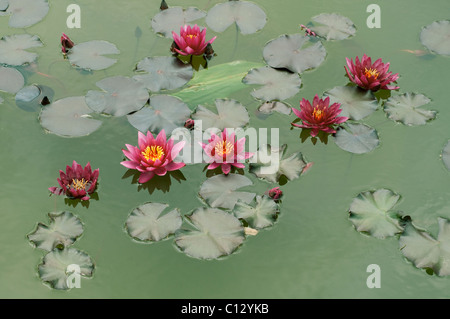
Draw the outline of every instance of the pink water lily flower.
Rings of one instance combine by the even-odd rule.
[[[123,153],[129,160],[127,161],[122,161],[120,164],[130,169],[135,169],[140,172],[140,176],[138,182],[142,184],[147,182],[156,175],[163,176],[169,171],[175,171],[185,166],[185,163],[173,161],[182,149],[186,141],[182,141],[174,145],[174,141],[173,138],[167,140],[164,130],[162,130],[155,139],[149,130],[146,135],[138,131],[138,147],[126,144],[127,150],[122,149]]]
[[[394,82],[399,78],[398,73],[392,75],[392,72],[388,72],[390,63],[383,63],[381,57],[372,64],[371,58],[364,54],[361,62],[357,56],[354,64],[352,59],[346,58],[347,66],[344,67],[351,82],[355,83],[360,87],[367,90],[376,91],[380,89],[395,90],[400,87],[387,84]]]
[[[89,195],[93,193],[96,190],[99,173],[99,169],[97,169],[92,172],[91,166],[89,162],[87,164],[84,168],[79,164],[74,160],[72,166],[67,165],[66,172],[60,171],[60,176],[57,180],[61,188],[55,187],[49,187],[50,192],[54,194],[59,195],[65,194],[68,198],[79,198],[82,200],[88,200],[90,199]]]
[[[207,144],[200,143],[206,154],[210,157],[208,169],[215,169],[220,166],[224,174],[229,174],[232,166],[239,168],[245,168],[243,161],[253,156],[254,153],[244,152],[245,146],[245,137],[242,138],[236,141],[235,133],[228,135],[226,128],[219,136],[213,133]]]
[[[70,49],[74,46],[74,42],[65,34],[63,33],[60,40],[61,42],[62,49],[63,54],[67,54],[69,49]]]
[[[266,194],[271,198],[275,200],[276,200],[280,199],[283,194],[282,190],[280,190],[280,187],[276,187],[266,191],[265,195]]]
[[[201,31],[199,25],[194,25],[193,27],[186,25],[180,28],[180,35],[179,35],[172,31],[173,38],[176,45],[173,49],[178,53],[185,56],[190,55],[202,55],[205,51],[207,45],[212,43],[216,38],[215,36],[207,42],[205,42],[206,36],[206,27]]]
[[[292,125],[303,128],[311,129],[311,136],[314,137],[321,131],[328,133],[337,133],[333,126],[342,123],[348,120],[348,117],[341,117],[337,116],[341,113],[340,105],[339,103],[335,103],[330,106],[329,103],[329,96],[325,99],[319,99],[318,95],[316,94],[313,100],[313,105],[311,105],[309,101],[303,98],[300,104],[300,110],[293,108],[294,114],[302,120],[302,124],[291,123]]]

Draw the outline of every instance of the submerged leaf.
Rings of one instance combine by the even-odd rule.
[[[67,248],[62,250],[55,249],[45,255],[42,262],[38,268],[40,278],[45,282],[49,284],[52,288],[57,289],[65,290],[69,289],[67,282],[68,277],[72,274],[73,270],[69,265],[77,265],[80,269],[80,275],[83,277],[92,277],[94,269],[94,264],[90,256],[85,253],[74,248]]]
[[[270,41],[266,44],[263,50],[263,56],[268,65],[274,68],[286,68],[292,72],[301,73],[306,70],[312,69],[318,67],[325,59],[326,55],[326,51],[321,42],[312,43],[312,40],[307,36],[299,34],[294,34],[292,35],[282,35],[277,38]]]
[[[410,93],[406,93],[404,94],[391,97],[387,100],[385,105],[384,110],[390,119],[401,122],[407,125],[424,125],[428,121],[434,119],[436,116],[436,112],[428,110],[421,109],[422,106],[428,104],[431,100],[422,94]]]
[[[0,91],[2,91],[14,94],[18,92],[24,85],[25,81],[23,75],[17,70],[13,68],[9,68],[1,66],[0,67]]]
[[[77,97],[71,97],[58,100],[51,104],[46,106],[41,112],[40,116],[40,120],[42,127],[52,133],[66,137],[76,137],[88,135],[98,129],[102,123],[101,121],[88,118],[87,115],[93,112],[86,104],[84,95]]]
[[[249,226],[256,229],[260,229],[268,227],[273,225],[277,217],[278,211],[278,204],[273,200],[269,197],[265,196],[256,196],[256,202],[254,206],[246,204],[247,203],[238,202],[234,208],[233,212],[237,218],[243,219],[247,222]]]
[[[211,29],[217,32],[223,32],[235,22],[243,35],[255,33],[260,30],[265,26],[267,19],[265,12],[257,5],[251,2],[245,1],[227,1],[229,2],[219,3],[210,9],[206,17],[206,22]]]
[[[175,244],[181,249],[179,250],[192,257],[200,259],[214,259],[231,254],[242,244],[245,238],[243,227],[238,219],[232,215],[219,209],[209,208],[197,208],[190,214],[185,217],[193,229],[182,229],[176,232]]]
[[[152,27],[155,32],[162,35],[167,38],[172,38],[172,32],[178,33],[182,27],[190,22],[197,20],[204,17],[206,13],[194,7],[190,7],[186,9],[179,7],[171,7],[167,9],[162,11],[161,11],[154,16],[151,22]]]
[[[248,84],[256,84],[263,85],[263,87],[252,92],[251,95],[258,99],[266,101],[281,100],[287,99],[298,93],[301,85],[301,80],[298,74],[293,74],[288,72],[276,70],[270,67],[266,66],[259,68],[250,70],[248,74],[243,78],[243,83]]]
[[[121,76],[105,78],[95,84],[104,92],[94,91],[88,91],[86,98],[86,102],[89,107],[96,112],[108,114],[115,116],[122,116],[139,110],[147,103],[149,96],[147,89],[140,83],[130,78]]]
[[[259,112],[265,114],[271,114],[275,111],[282,114],[288,115],[292,112],[292,107],[284,103],[277,101],[273,101],[271,102],[264,102],[258,109]]]
[[[153,92],[157,92],[161,90],[171,90],[179,88],[186,84],[193,76],[193,69],[191,65],[185,64],[175,57],[147,57],[139,62],[136,67],[136,71],[144,74],[132,77],[136,80],[140,82],[149,90]]]
[[[403,227],[400,222],[400,217],[399,213],[392,210],[399,200],[400,196],[387,189],[377,189],[379,190],[360,193],[351,204],[349,212],[349,219],[353,224],[357,231],[367,233],[372,236],[378,238],[385,238],[403,232]]]
[[[126,221],[126,229],[130,236],[141,241],[159,241],[168,237],[181,227],[182,221],[180,213],[178,209],[174,209],[167,213],[163,212],[169,205],[165,204],[148,202],[134,209]]]
[[[25,50],[36,47],[40,47],[43,45],[38,36],[34,35],[34,36],[27,34],[22,34],[20,35],[15,35],[7,36],[3,37],[0,41],[0,63],[9,65],[14,66],[18,66],[35,61],[38,56],[36,53],[29,52]]]
[[[201,121],[203,131],[209,128],[216,128],[220,130],[227,128],[239,128],[244,126],[248,124],[249,120],[249,116],[247,111],[245,107],[237,101],[232,99],[217,99],[215,103],[217,110],[217,114],[211,111],[205,107],[201,105],[198,106],[195,112],[192,116],[193,119],[197,121]]]
[[[150,131],[156,134],[157,133],[164,129],[167,135],[170,135],[172,131],[178,127],[183,127],[185,122],[189,117],[191,112],[187,105],[182,101],[175,97],[167,95],[159,95],[150,97],[150,105],[143,108],[137,112],[131,115],[127,115],[129,123],[141,132],[145,132]]]
[[[330,97],[330,105],[334,103],[340,103],[342,111],[338,116],[344,116],[354,120],[359,120],[373,113],[378,107],[378,102],[375,97],[371,91],[364,90],[356,86],[341,86],[331,89],[323,94]]]
[[[313,31],[318,35],[322,37],[326,38],[327,41],[332,40],[342,40],[350,37],[355,35],[356,29],[352,21],[348,18],[338,14],[334,13],[330,14],[326,13],[323,13],[312,18],[312,22],[313,21],[323,25],[319,26],[314,26],[310,28]]]
[[[115,45],[109,42],[100,40],[94,40],[77,44],[70,49],[68,56],[69,62],[74,65],[80,68],[90,70],[101,70],[105,69],[109,67],[117,62],[118,60],[103,56],[106,55],[115,54],[119,54],[120,52]]]
[[[418,229],[411,224],[413,223],[408,223],[403,233],[399,239],[399,244],[402,254],[418,268],[430,268],[439,276],[445,276],[450,275],[450,221],[444,218],[438,218],[439,231],[437,240],[426,232]]]
[[[346,151],[357,154],[361,154],[370,152],[374,149],[379,145],[379,141],[377,131],[369,126],[363,124],[355,123],[356,124],[347,123],[348,129],[345,129],[341,127],[338,129],[335,138],[335,142],[337,146]]]
[[[18,92],[15,97],[15,101],[17,106],[23,110],[29,112],[35,112],[40,110],[46,100],[50,101],[53,100],[54,92],[51,88],[43,85],[37,85],[33,84],[33,85],[25,87]]]
[[[230,174],[226,175],[217,175],[207,179],[201,186],[199,194],[206,202],[209,205],[214,208],[218,208],[233,209],[238,200],[247,203],[252,201],[256,194],[247,192],[241,192],[235,191],[241,188],[252,184],[251,180],[244,176],[237,174]]]
[[[50,222],[49,226],[39,223],[34,231],[28,235],[28,239],[38,248],[48,251],[51,251],[60,245],[67,247],[73,244],[83,232],[83,225],[78,217],[74,216],[72,213],[65,211],[66,212],[53,213],[49,213]]]
[[[420,39],[421,43],[431,51],[441,55],[450,55],[450,20],[442,20],[440,21],[436,21],[427,26],[423,28],[420,35]]]
[[[47,0],[8,0],[9,6],[6,10],[6,14],[10,14],[9,26],[15,28],[26,28],[35,24],[41,21],[47,14],[49,10],[49,5]],[[5,10],[1,8],[2,6],[0,1],[0,10]],[[5,6],[3,3],[3,7]]]

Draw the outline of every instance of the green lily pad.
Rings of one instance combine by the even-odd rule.
[[[436,112],[420,108],[432,101],[423,94],[409,93],[404,94],[391,97],[387,100],[385,105],[384,110],[390,119],[400,122],[406,125],[423,125],[427,123],[427,121],[434,119],[436,116]]]
[[[107,68],[111,66],[117,62],[117,60],[105,56],[103,55],[119,54],[120,52],[115,45],[109,42],[100,40],[94,40],[77,44],[70,49],[68,56],[69,61],[71,64],[83,69],[90,70],[102,70]]]
[[[330,97],[330,105],[334,103],[340,103],[342,111],[338,116],[344,116],[354,120],[359,120],[364,118],[373,113],[377,109],[379,104],[377,100],[371,91],[363,90],[358,87],[346,86],[341,86],[331,89],[323,94]]]
[[[392,210],[394,206],[398,203],[400,196],[387,189],[379,189],[375,191],[369,191],[361,193],[354,199],[350,206],[349,219],[353,224],[357,231],[365,233],[377,238],[385,238],[403,232],[403,226],[398,212]]]
[[[292,107],[282,102],[276,101],[267,102],[269,101],[263,103],[260,107],[257,108],[258,112],[265,114],[272,114],[273,112],[277,112],[282,114],[287,115],[291,114],[292,108]]]
[[[346,123],[345,127],[340,127],[337,131],[335,138],[335,142],[337,146],[344,150],[352,153],[359,154],[367,153],[375,149],[379,145],[379,141],[377,131],[369,126],[364,124],[354,123],[356,124]]]
[[[9,68],[1,66],[0,67],[0,91],[2,91],[14,94],[18,92],[24,85],[25,80],[24,79],[23,75],[17,70],[13,68]]]
[[[420,39],[421,43],[431,51],[441,55],[450,55],[450,20],[442,20],[440,21],[436,21],[427,26],[423,28],[420,35]]]
[[[183,252],[189,256],[200,259],[216,259],[220,257],[232,254],[243,242],[245,238],[244,233],[244,229],[239,220],[233,215],[218,209],[204,207],[195,209],[190,215],[184,216],[191,229],[183,228],[176,232],[175,242],[176,246]]]
[[[205,130],[209,128],[216,128],[220,130],[227,128],[238,128],[243,127],[248,124],[249,120],[249,116],[246,108],[241,104],[237,101],[232,99],[217,99],[215,102],[216,108],[218,113],[217,114],[211,111],[205,107],[201,105],[198,106],[196,110],[192,115],[192,118],[197,121],[198,120],[202,121],[202,129]]]
[[[19,35],[15,35],[7,36],[3,37],[0,41],[0,63],[9,65],[14,66],[20,66],[29,63],[33,62],[37,59],[38,55],[35,53],[26,51],[26,50],[37,47],[41,47],[43,45],[38,36],[34,35],[24,34]]]
[[[83,225],[78,217],[69,212],[65,211],[64,212],[54,213],[49,213],[50,222],[49,226],[39,223],[34,231],[28,235],[28,239],[38,248],[48,251],[51,251],[55,248],[61,246],[66,247],[72,245],[83,232]]]
[[[15,28],[26,28],[35,24],[41,21],[47,14],[49,10],[49,5],[47,0],[9,0],[9,6],[7,6],[5,12],[7,15],[10,14],[9,26]],[[4,2],[2,6],[0,3],[0,10],[5,7]]]
[[[161,11],[154,16],[151,22],[151,25],[154,31],[158,34],[160,34],[167,38],[172,38],[172,31],[176,33],[180,33],[180,28],[189,23],[202,18],[207,14],[205,12],[194,7],[190,7],[186,9],[179,7],[171,7]]]
[[[203,156],[204,151],[200,143],[203,143],[203,132],[196,128],[189,130],[184,127],[180,127],[175,129],[172,133],[172,137],[174,140],[174,144],[175,144],[184,140],[185,144],[183,148],[174,160],[174,162],[182,162],[188,165],[194,164],[198,164],[203,162]]]
[[[348,18],[344,16],[334,13],[322,13],[312,18],[312,22],[313,21],[322,25],[316,26],[312,26],[310,29],[320,36],[326,38],[327,41],[332,40],[341,40],[346,39],[355,35],[356,29],[353,22]]]
[[[235,205],[233,212],[237,218],[243,219],[247,222],[249,226],[255,229],[260,229],[268,227],[273,225],[277,218],[278,210],[279,212],[278,204],[274,202],[274,200],[269,197],[265,196],[256,196],[256,201],[254,205],[250,205],[245,203],[239,202]]]

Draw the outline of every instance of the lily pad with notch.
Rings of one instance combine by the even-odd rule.
[[[125,228],[130,236],[140,241],[151,242],[156,242],[167,238],[182,226],[182,219],[178,208],[165,212],[165,211],[169,205],[160,203],[149,202],[139,206],[133,210],[126,221]]]
[[[301,79],[298,74],[293,74],[289,72],[274,69],[268,66],[263,67],[250,70],[248,74],[241,80],[246,84],[252,84],[263,85],[263,87],[252,92],[251,93],[252,96],[260,100],[267,101],[279,100],[279,101],[287,99],[293,96],[299,92],[301,85]]]
[[[5,64],[13,66],[20,66],[25,64],[30,63],[36,60],[38,56],[36,53],[26,51],[26,50],[37,47],[41,47],[43,45],[41,41],[38,36],[34,35],[25,34],[16,35],[4,36],[0,41],[0,64]]]
[[[267,21],[267,17],[264,11],[256,4],[248,1],[229,1],[227,2],[217,4],[209,10],[205,20],[208,26],[213,30],[217,32],[223,32],[234,23],[235,23],[243,35],[255,33],[263,28]]]
[[[144,85],[149,90],[153,92],[158,92],[162,90],[173,90],[183,86],[193,78],[193,69],[191,65],[185,64],[175,57],[147,57],[142,60],[136,65],[136,72],[143,73],[132,77],[136,80]]]
[[[431,102],[429,98],[422,94],[410,93],[409,92],[404,94],[391,97],[385,102],[384,110],[390,119],[397,121],[409,126],[416,125],[423,125],[436,117],[436,112],[434,111],[423,109],[421,107]]]
[[[184,9],[181,7],[171,7],[161,11],[154,16],[151,22],[151,25],[155,33],[159,34],[167,38],[172,38],[172,32],[179,33],[181,27],[194,21],[202,18],[206,16],[206,12],[194,7],[191,7]]]
[[[9,0],[7,1],[0,1],[0,11],[5,11],[5,15],[10,15],[9,26],[15,28],[26,28],[31,26],[41,21],[47,14],[49,10],[49,5],[47,0]]]
[[[333,40],[341,40],[346,39],[355,35],[356,29],[354,23],[348,18],[339,14],[333,13],[322,13],[312,18],[312,21],[322,25],[312,26],[310,29],[320,36],[324,38],[328,41]]]
[[[90,134],[99,128],[102,122],[98,120],[92,119],[90,115],[93,111],[87,106],[84,96],[80,96],[76,97],[70,97],[58,100],[48,105],[43,108],[39,117],[42,127],[51,133],[65,137],[76,137],[85,136]]]
[[[178,230],[175,237],[175,244],[181,251],[189,256],[200,259],[215,259],[232,254],[245,240],[244,229],[240,221],[233,215],[218,209],[201,207],[196,209],[189,215],[184,217],[190,227]]]
[[[173,130],[179,127],[183,127],[185,122],[190,116],[191,112],[188,106],[180,99],[169,95],[158,95],[150,97],[150,104],[133,114],[127,116],[129,123],[137,129],[142,132],[150,131],[156,134],[164,129],[167,135],[170,135]]]
[[[294,34],[290,35],[282,35],[277,38],[270,41],[266,44],[263,50],[263,56],[268,65],[274,68],[285,68],[292,72],[301,73],[307,70],[313,69],[321,65],[325,59],[326,55],[326,50],[320,41],[310,39],[310,37],[300,34]]]
[[[423,28],[420,34],[420,39],[421,43],[431,51],[441,55],[450,55],[450,20],[442,20],[440,21],[436,21],[427,26]]]
[[[147,89],[140,83],[131,78],[123,76],[115,76],[113,77],[106,78],[96,83],[97,87],[103,90],[102,92],[92,90],[87,92],[86,99],[86,103],[94,112],[107,114],[118,117],[126,115],[139,110],[148,102],[149,96]]]
[[[34,85],[27,86],[23,88],[16,94],[15,99],[16,105],[23,110],[29,112],[35,112],[40,111],[41,107],[51,103],[50,101],[52,101],[54,96],[54,91],[49,87],[43,85],[39,85],[33,84]]]
[[[112,55],[119,54],[120,52],[117,47],[113,44],[109,42],[101,40],[95,40],[77,44],[70,49],[68,56],[69,62],[74,65],[82,69],[89,70],[102,70],[107,68],[111,66],[117,62],[117,60],[104,56],[107,55]]]
[[[244,219],[251,228],[258,229],[266,228],[272,226],[276,220],[279,212],[279,208],[277,202],[276,204],[274,200],[267,196],[256,196],[254,205],[250,205],[245,203],[239,202],[235,205],[233,212],[236,217],[240,219]]]
[[[267,101],[262,104],[262,105],[257,108],[258,112],[268,115],[272,114],[273,112],[277,112],[282,114],[287,115],[291,114],[292,110],[292,107],[285,103],[278,101]]]
[[[379,144],[379,140],[378,135],[376,130],[369,126],[364,124],[356,123],[352,124],[347,122],[347,123],[339,128],[335,136],[335,142],[338,147],[344,150],[352,153],[359,154],[367,153],[375,149]]]
[[[39,223],[34,231],[27,236],[30,241],[38,248],[43,250],[50,251],[56,248],[62,249],[71,245],[83,234],[83,225],[79,218],[70,212],[65,211],[63,212],[54,212],[48,214],[50,221],[49,226]]]

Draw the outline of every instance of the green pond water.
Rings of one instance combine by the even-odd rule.
[[[204,204],[197,198],[201,183],[207,179],[204,164],[190,165],[181,169],[186,180],[171,180],[169,192],[141,190],[127,178],[122,178],[126,170],[120,163],[123,159],[122,149],[126,143],[137,145],[137,130],[128,123],[126,117],[105,118],[101,128],[85,138],[65,138],[46,133],[39,123],[38,114],[21,110],[15,104],[13,95],[0,93],[5,100],[0,107],[0,297],[7,298],[450,298],[450,278],[433,276],[415,267],[402,256],[396,236],[381,240],[358,233],[348,219],[349,206],[355,196],[363,191],[387,187],[402,196],[397,209],[410,216],[416,224],[436,234],[438,217],[450,218],[450,176],[439,156],[450,135],[449,85],[448,74],[450,59],[440,55],[424,58],[401,50],[425,50],[419,40],[420,29],[434,21],[449,18],[449,0],[421,1],[376,1],[381,8],[381,29],[368,29],[366,6],[376,2],[351,0],[279,1],[259,0],[258,4],[267,14],[268,20],[263,30],[255,34],[237,36],[234,25],[221,34],[208,29],[207,38],[218,35],[213,47],[217,55],[210,63],[210,67],[237,60],[263,63],[262,50],[266,43],[282,34],[299,33],[299,25],[308,23],[315,14],[336,12],[350,18],[357,27],[356,35],[348,40],[323,42],[327,52],[326,60],[319,68],[301,75],[303,84],[300,93],[285,101],[296,108],[301,98],[311,99],[336,86],[347,84],[344,67],[346,57],[368,55],[391,63],[391,70],[399,74],[400,93],[415,92],[428,96],[433,101],[426,107],[439,112],[436,119],[422,126],[408,126],[390,121],[380,109],[362,121],[378,130],[380,145],[370,153],[358,155],[342,151],[330,137],[328,144],[300,142],[300,130],[290,130],[294,115],[274,114],[264,120],[254,115],[259,102],[250,95],[252,86],[221,96],[211,95],[211,105],[215,98],[233,98],[245,105],[250,115],[250,127],[280,128],[280,144],[288,144],[288,153],[300,151],[313,165],[308,173],[282,186],[284,195],[277,224],[247,239],[237,252],[220,260],[205,261],[192,258],[174,249],[173,239],[151,244],[141,244],[132,240],[124,229],[124,223],[133,208],[148,201],[168,203],[185,214]],[[34,50],[40,55],[33,70],[52,76],[47,77],[35,72],[26,72],[26,86],[35,83],[51,87],[55,92],[54,100],[72,96],[83,96],[90,90],[97,90],[95,83],[103,78],[116,75],[133,76],[135,63],[148,56],[168,56],[171,40],[155,35],[149,21],[159,10],[159,1],[79,0],[50,1],[50,11],[43,21],[26,29],[10,29],[7,17],[0,17],[0,36],[26,33],[39,35],[45,46]],[[36,271],[45,252],[32,247],[27,238],[38,222],[48,223],[48,212],[67,210],[77,215],[84,224],[84,234],[73,246],[90,254],[96,266],[93,278],[81,280],[81,288],[68,291],[53,290],[43,284]],[[89,207],[65,205],[63,196],[49,196],[48,187],[55,186],[59,171],[74,160],[83,165],[89,161],[93,168],[100,168],[99,201],[91,200]],[[117,63],[108,69],[87,74],[78,71],[62,58],[58,41],[63,31],[76,41],[104,40],[114,43],[121,52]],[[72,3],[81,5],[81,29],[68,29],[66,7]],[[366,267],[377,263],[381,269],[381,288],[368,289]],[[169,6],[195,6],[206,11],[220,1],[199,0],[193,1],[170,0]],[[245,169],[245,173],[255,184],[246,188],[260,194],[276,185],[259,180]],[[143,36],[136,38],[135,31],[139,26]],[[195,23],[206,25],[203,18]]]

